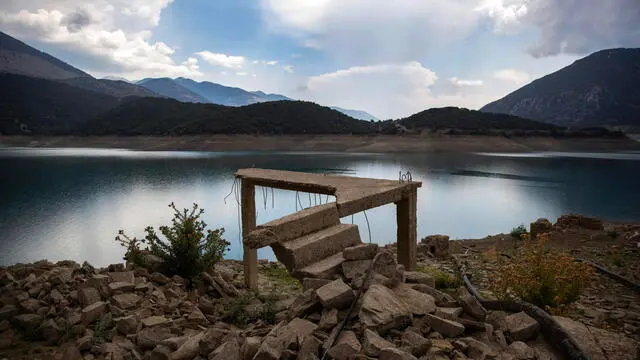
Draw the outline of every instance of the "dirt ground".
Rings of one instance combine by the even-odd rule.
[[[419,135],[405,136],[383,135],[359,136],[353,135],[297,135],[275,136],[231,135],[196,135],[192,136],[133,136],[129,137],[107,136],[85,137],[42,137],[20,136],[0,136],[0,147],[87,148],[113,148],[139,150],[180,150],[203,151],[330,151],[376,153],[403,152],[512,152],[517,153],[539,151],[606,152],[625,151],[640,151],[640,143],[626,138],[620,139],[591,138],[573,139],[560,139],[549,137],[514,137],[474,135]]]

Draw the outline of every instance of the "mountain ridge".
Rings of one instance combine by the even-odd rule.
[[[602,50],[589,55],[555,72],[535,80],[500,99],[485,105],[480,111],[494,113],[509,114],[563,126],[583,127],[596,126],[618,126],[623,125],[636,126],[640,125],[640,89],[637,85],[640,81],[640,48],[618,48]]]

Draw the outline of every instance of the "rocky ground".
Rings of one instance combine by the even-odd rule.
[[[563,359],[545,340],[539,324],[527,314],[485,310],[454,278],[454,264],[446,257],[443,239],[419,245],[419,271],[411,272],[396,264],[394,246],[382,249],[370,244],[345,249],[341,275],[335,280],[305,279],[301,282],[291,277],[280,263],[260,262],[259,292],[244,289],[242,265],[239,261],[223,261],[202,277],[204,281],[194,290],[187,290],[183,279],[117,264],[101,269],[66,261],[54,264],[45,261],[0,269],[0,359],[173,359],[257,360],[278,359],[319,359],[326,353],[325,359],[445,360],[450,359]],[[583,312],[556,318],[588,352],[592,359],[639,359],[638,344],[628,337],[637,338],[638,295],[600,276],[593,287],[580,300]],[[452,248],[456,256],[467,254],[465,259],[477,269],[473,279],[482,290],[482,277],[490,276],[491,262],[480,260],[486,242],[464,243],[476,251]],[[378,257],[367,281],[366,274],[374,257]],[[356,301],[349,318],[347,312]]]

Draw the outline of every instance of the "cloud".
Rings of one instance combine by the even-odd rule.
[[[201,51],[194,54],[199,56],[208,63],[216,66],[220,66],[228,68],[241,68],[245,64],[246,58],[242,56],[232,56],[224,54],[219,53],[215,53],[208,51]]]
[[[4,31],[21,39],[30,39],[58,45],[68,51],[90,60],[87,70],[96,74],[108,69],[114,74],[129,78],[137,78],[149,76],[200,76],[197,59],[191,58],[181,62],[175,62],[173,48],[163,42],[153,42],[149,40],[152,34],[151,29],[159,23],[161,11],[170,4],[172,0],[131,0],[125,1],[89,0],[64,0],[53,2],[45,0],[9,0],[0,11],[0,25]]]
[[[250,75],[246,72],[236,72],[236,75],[239,76],[245,76]]]
[[[474,10],[478,0],[410,0],[398,1],[376,0],[320,0],[312,1],[284,0],[260,0],[263,18],[271,31],[295,38],[301,45],[325,52],[340,60],[362,63],[400,62],[420,58],[428,53],[436,51],[440,45],[447,45],[451,41],[464,38],[473,32],[483,14]]]
[[[484,85],[482,80],[478,80],[460,79],[456,77],[453,77],[448,80],[452,83],[451,84],[457,87],[476,86],[480,86]]]
[[[529,45],[528,52],[535,57],[542,57],[561,54],[561,53],[583,55],[606,48],[621,47],[635,47],[640,46],[640,2],[636,0],[621,0],[591,1],[587,3],[583,0],[486,0],[475,9],[489,16],[494,22],[494,32],[499,33],[514,33],[526,27],[533,27],[538,29],[540,35],[537,43]]]
[[[300,88],[300,94],[307,99],[321,103],[349,108],[365,109],[382,117],[391,117],[410,114],[423,109],[428,106],[430,95],[430,88],[437,80],[437,75],[417,62],[407,62],[405,63],[387,63],[368,66],[353,67],[310,77]]]
[[[521,85],[525,84],[529,81],[531,77],[528,73],[514,69],[503,69],[493,73],[493,77],[500,80],[515,83]]]
[[[286,72],[291,73],[295,72],[294,71],[294,67],[291,65],[285,65],[283,68]]]

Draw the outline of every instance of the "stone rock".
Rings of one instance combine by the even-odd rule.
[[[594,217],[590,217],[581,215],[571,214],[567,214],[559,217],[554,225],[554,228],[564,229],[571,228],[582,228],[594,230],[604,230],[603,224],[601,220]]]
[[[322,305],[326,308],[330,308],[343,309],[348,307],[355,298],[355,295],[351,287],[344,283],[342,279],[337,279],[317,289],[316,294]]]
[[[320,321],[318,325],[320,329],[325,330],[330,330],[335,326],[338,324],[338,310],[334,308],[332,309],[324,309],[322,313]]]
[[[92,323],[99,318],[100,318],[105,311],[107,307],[107,303],[105,302],[99,301],[83,308],[81,314],[81,321],[83,325],[87,325]]]
[[[410,271],[405,271],[404,276],[405,274],[405,279],[407,283],[412,283],[423,284],[435,288],[435,277],[427,273]]]
[[[380,352],[379,360],[419,360],[415,356],[411,354],[396,348],[386,348]]]
[[[82,354],[80,352],[75,346],[67,346],[64,351],[62,355],[62,360],[83,360]]]
[[[307,320],[298,318],[293,318],[289,323],[278,330],[276,336],[282,345],[284,349],[288,349],[297,350],[298,342],[309,336],[317,329],[317,325]]]
[[[151,327],[149,328],[144,328],[137,333],[136,340],[138,346],[143,350],[150,350],[161,343],[164,340],[169,338],[174,337],[169,328],[165,327]]]
[[[304,278],[303,281],[303,290],[314,290],[319,288],[331,282],[332,281],[328,279],[314,278]]]
[[[131,334],[136,332],[138,323],[137,318],[133,315],[123,317],[116,320],[116,330],[125,335]]]
[[[278,360],[281,356],[284,349],[282,345],[277,338],[268,336],[264,339],[252,360]]]
[[[374,357],[378,357],[383,349],[390,348],[394,348],[395,345],[381,337],[377,332],[367,329],[365,329],[364,332],[363,347],[364,353],[368,356]]]
[[[605,360],[609,359],[624,360],[634,360],[640,358],[640,351],[635,341],[623,335],[588,326],[568,318],[557,316],[552,317],[571,335],[587,355],[593,360]]]
[[[241,347],[240,351],[243,360],[249,360],[253,359],[259,348],[261,343],[261,338],[257,337],[247,337]]]
[[[496,357],[497,355],[490,346],[474,338],[469,337],[461,338],[461,341],[465,342],[468,348],[467,353],[468,356],[473,359],[491,359]]]
[[[513,360],[535,360],[536,356],[535,351],[525,343],[520,341],[515,341],[507,348],[506,352],[513,356]]]
[[[50,292],[49,297],[49,299],[55,304],[61,304],[65,299],[63,295],[56,289],[54,289]]]
[[[208,322],[207,319],[203,313],[197,308],[196,308],[188,315],[187,320],[191,323],[202,325],[204,325]]]
[[[506,322],[506,318],[509,314],[503,311],[492,311],[487,314],[486,322],[492,325],[493,325],[494,329],[499,330],[506,331],[507,329]]]
[[[149,356],[149,360],[171,360],[171,354],[172,350],[165,346],[161,345],[157,345],[150,353]]]
[[[10,319],[14,316],[19,312],[17,307],[13,305],[6,305],[1,308],[0,309],[0,320]]]
[[[525,341],[530,340],[536,337],[539,329],[539,325],[537,321],[528,315],[524,312],[517,313],[506,316],[505,321],[507,330],[509,331],[512,341]]]
[[[411,321],[412,317],[410,308],[402,301],[389,289],[381,285],[371,285],[363,296],[362,304],[360,308],[359,315],[360,321],[365,328],[375,329],[380,333],[385,333],[390,329],[406,327]]]
[[[320,347],[322,344],[318,339],[313,336],[307,336],[302,343],[298,352],[297,356],[297,360],[317,360]]]
[[[90,350],[93,344],[93,336],[89,335],[80,338],[76,340],[76,347],[82,352]]]
[[[487,312],[477,299],[469,293],[465,287],[461,285],[458,289],[459,300],[465,313],[471,316],[476,319],[483,321],[486,319]]]
[[[142,325],[145,327],[152,327],[157,326],[164,325],[168,324],[171,321],[169,320],[163,316],[151,316],[141,320]]]
[[[158,272],[153,272],[149,277],[150,280],[160,285],[165,285],[169,283],[171,281],[170,278],[169,278],[163,274]]]
[[[431,341],[425,338],[417,332],[413,330],[407,330],[402,333],[401,339],[403,346],[411,349],[411,354],[417,357],[420,357],[426,354],[426,353],[431,346]]]
[[[41,327],[42,337],[50,344],[57,344],[63,335],[65,330],[57,324],[53,319],[49,319],[45,321],[45,322],[41,324],[40,329]]]
[[[13,319],[13,323],[15,327],[26,333],[34,336],[38,334],[38,330],[42,317],[36,314],[22,314],[20,315],[16,315]]]
[[[442,318],[455,321],[462,314],[463,310],[463,309],[459,307],[453,308],[438,307],[436,310],[434,315],[435,315]]]
[[[354,260],[352,261],[344,261],[341,266],[342,266],[342,271],[345,278],[349,280],[363,276],[366,274],[370,267],[372,260]]]
[[[438,332],[447,337],[456,337],[464,333],[465,327],[461,324],[457,322],[438,317],[427,313],[423,319],[433,330]]]
[[[415,290],[404,284],[400,284],[392,290],[398,298],[405,303],[414,315],[422,315],[435,312],[436,309],[435,300],[432,296],[426,294]]]
[[[36,299],[30,298],[20,303],[20,307],[26,312],[31,313],[37,313],[39,308],[41,308],[41,302]]]
[[[447,257],[449,254],[449,236],[445,235],[431,235],[427,236],[420,241],[423,244],[427,246],[427,250],[436,257]]]
[[[181,346],[188,340],[188,336],[179,336],[177,337],[170,337],[161,341],[160,340],[160,345],[164,346],[174,351],[178,349]],[[200,343],[201,345],[202,343],[202,339]],[[205,333],[205,337],[206,339],[206,335]]]
[[[210,354],[209,353],[208,359],[213,360],[241,360],[241,355],[240,346],[237,338],[233,337],[227,341],[222,344],[217,348]]]
[[[111,293],[120,293],[133,291],[135,289],[135,285],[134,283],[124,282],[113,282],[108,284],[108,287]]]
[[[74,269],[70,267],[56,267],[49,272],[49,282],[54,285],[68,284],[73,278]]]
[[[292,316],[297,317],[320,309],[321,305],[314,289],[310,289],[305,291],[295,299],[289,310]]]
[[[92,287],[86,287],[78,289],[78,298],[81,304],[86,307],[102,300],[100,293],[96,288]]]
[[[534,222],[530,223],[530,233],[531,239],[536,239],[540,234],[549,233],[552,229],[552,225],[550,221],[548,219],[544,218],[539,218]]]
[[[108,273],[109,281],[113,283],[116,282],[124,282],[132,284],[134,284],[135,280],[135,276],[133,271],[124,271],[120,272],[110,272]]]
[[[196,335],[188,338],[186,342],[170,355],[172,360],[191,360],[199,354],[199,345],[200,341],[204,336],[204,332],[201,332]]]
[[[354,332],[349,330],[341,332],[332,348],[328,350],[328,355],[332,358],[336,360],[347,360],[350,355],[360,352],[362,347]]]
[[[347,260],[366,260],[374,258],[378,250],[378,244],[361,244],[352,247],[348,247],[343,250],[343,257]]]
[[[123,294],[119,294],[112,296],[112,300],[116,305],[122,309],[129,309],[135,307],[142,298],[136,294],[132,293],[125,293]]]
[[[388,278],[393,278],[397,276],[397,263],[394,252],[390,250],[385,249],[385,250],[380,251],[376,262],[373,267],[372,271]]]

